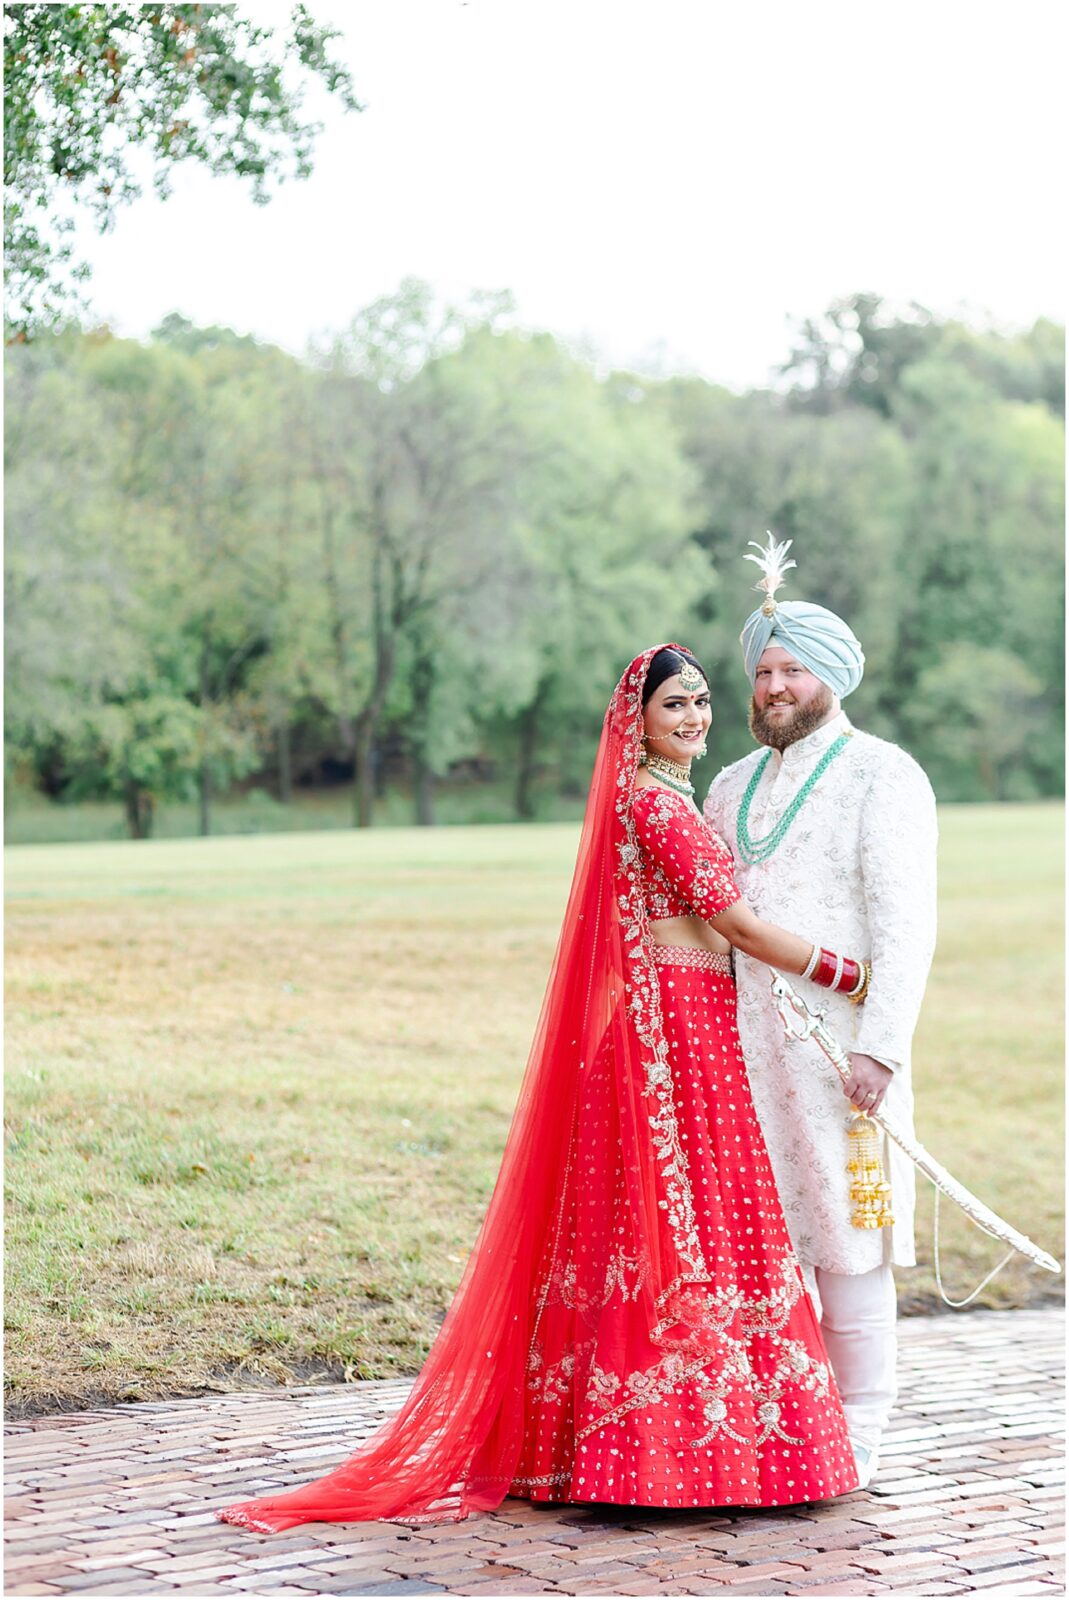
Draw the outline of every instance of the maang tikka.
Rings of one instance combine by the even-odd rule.
[[[693,663],[683,658],[679,673],[680,684],[684,691],[691,693],[704,686],[706,681],[700,669]],[[707,748],[704,740],[695,753],[696,758],[704,757]]]

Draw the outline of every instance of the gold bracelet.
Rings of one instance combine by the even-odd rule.
[[[866,997],[871,982],[872,972],[871,964],[863,961],[859,963],[862,971],[862,977],[857,988],[847,996],[851,1004],[858,1005],[862,1003]]]

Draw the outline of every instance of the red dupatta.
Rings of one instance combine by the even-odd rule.
[[[337,1469],[301,1488],[229,1506],[218,1513],[222,1520],[264,1531],[278,1531],[306,1522],[455,1520],[499,1505],[513,1480],[524,1439],[527,1364],[552,1276],[561,1267],[561,1224],[569,1185],[578,1185],[589,1215],[613,1216],[641,1252],[636,1293],[652,1346],[693,1359],[708,1353],[712,1283],[699,1242],[685,1155],[676,1130],[670,1064],[662,1027],[631,804],[643,730],[642,694],[648,667],[660,644],[639,654],[623,673],[605,715],[564,922],[495,1189],[454,1299],[419,1377],[400,1411]],[[585,1115],[595,1095],[620,1141],[618,1161],[575,1169],[581,1095]],[[598,1306],[609,1262],[605,1228],[579,1255],[576,1304]],[[605,1194],[610,1168],[627,1176]]]

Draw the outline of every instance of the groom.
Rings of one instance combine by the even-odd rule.
[[[711,786],[704,814],[734,853],[738,885],[757,915],[872,959],[871,987],[861,1007],[797,977],[792,980],[807,1003],[825,1012],[829,1026],[850,1054],[852,1077],[846,1087],[813,1041],[789,1041],[770,1002],[768,968],[739,954],[737,958],[739,1032],[755,1101],[795,1250],[820,1311],[822,1335],[838,1382],[863,1487],[877,1470],[880,1440],[896,1395],[896,1301],[891,1265],[913,1265],[914,1167],[894,1146],[882,1153],[892,1192],[893,1226],[863,1231],[851,1225],[848,1131],[852,1105],[869,1112],[883,1105],[899,1124],[912,1130],[911,1043],[935,943],[935,799],[924,772],[903,749],[853,728],[840,704],[862,681],[863,649],[845,622],[822,606],[774,599],[785,551],[769,544],[765,604],[748,619],[742,635],[745,665],[753,687],[750,727],[761,749],[722,771]]]

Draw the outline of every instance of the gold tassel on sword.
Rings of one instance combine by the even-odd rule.
[[[1056,1273],[1062,1270],[1057,1260],[993,1212],[961,1184],[912,1137],[898,1128],[893,1120],[879,1110],[867,1116],[894,1141],[925,1176],[987,1234],[1005,1242],[1044,1269]],[[846,1083],[852,1075],[849,1055],[825,1024],[822,1014],[814,1012],[780,973],[773,973],[771,986],[773,999],[787,1035],[798,1040],[813,1039]],[[887,1225],[890,1219],[887,1186],[871,1163],[873,1152],[864,1148],[864,1138],[859,1138],[850,1165],[856,1179],[852,1196],[874,1220],[860,1225],[871,1227]]]

